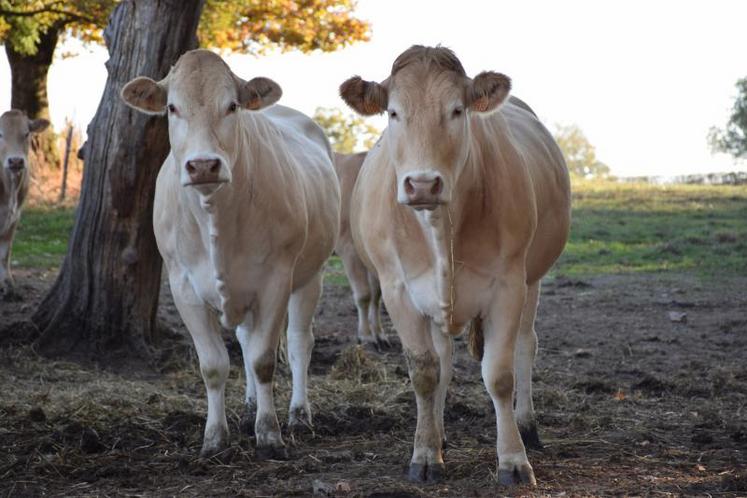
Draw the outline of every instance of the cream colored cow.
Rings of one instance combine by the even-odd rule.
[[[354,154],[334,154],[335,167],[340,184],[341,192],[341,205],[340,230],[335,252],[341,259],[352,290],[357,312],[358,320],[357,339],[359,343],[372,343],[379,347],[390,344],[382,329],[380,317],[380,309],[381,293],[378,279],[375,273],[367,269],[356,252],[350,228],[350,202],[354,185],[366,154],[366,152]]]
[[[379,274],[384,301],[401,340],[417,402],[417,425],[409,475],[413,480],[441,480],[445,474],[442,449],[445,439],[443,420],[445,397],[452,373],[452,337],[472,323],[471,341],[481,350],[483,379],[494,405],[497,421],[498,478],[501,483],[536,483],[518,427],[530,436],[536,428],[531,398],[531,370],[536,348],[534,321],[541,279],[562,251],[568,235],[570,214],[569,178],[562,154],[550,134],[526,105],[509,97],[510,79],[501,74],[487,71],[469,79],[457,57],[449,49],[414,46],[395,59],[390,76],[381,84],[352,77],[339,88],[343,99],[362,115],[388,112],[389,124],[377,146],[368,153],[353,193],[351,219],[354,241],[363,260]]]
[[[159,250],[164,258],[175,303],[195,343],[208,396],[208,413],[201,455],[210,456],[222,451],[228,444],[228,429],[225,412],[224,389],[229,370],[229,358],[221,334],[221,326],[236,330],[245,362],[247,408],[256,409],[255,430],[258,457],[284,457],[286,453],[273,402],[273,379],[279,335],[288,311],[288,351],[294,383],[289,412],[290,428],[311,424],[311,413],[307,396],[307,372],[313,344],[312,318],[321,293],[322,267],[335,245],[339,221],[339,191],[329,145],[321,129],[297,110],[272,105],[282,96],[280,86],[266,78],[255,78],[247,82],[236,76],[219,56],[203,49],[184,53],[165,79],[157,82],[141,76],[124,86],[121,97],[132,107],[150,114],[168,113],[171,150],[158,176],[154,209],[154,227]]]
[[[21,209],[26,198],[29,186],[29,163],[28,156],[30,139],[32,134],[41,132],[48,127],[49,123],[46,119],[30,119],[20,110],[10,110],[0,115],[0,292],[4,292],[12,288],[13,280],[10,267],[11,249],[16,228],[21,215]]]

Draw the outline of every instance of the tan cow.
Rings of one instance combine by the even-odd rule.
[[[500,73],[484,72],[470,79],[455,55],[449,49],[413,46],[395,59],[390,76],[382,84],[352,77],[339,88],[343,99],[362,115],[388,112],[389,124],[377,146],[368,153],[353,193],[351,219],[355,243],[364,261],[379,274],[384,301],[402,342],[417,403],[417,426],[409,476],[415,480],[441,480],[445,472],[442,450],[444,442],[443,410],[452,371],[452,338],[473,322],[471,342],[483,347],[482,376],[496,410],[498,473],[500,483],[536,483],[518,427],[530,434],[536,427],[531,398],[531,370],[536,348],[534,325],[540,280],[560,254],[568,237],[570,213],[570,190],[566,165],[554,140],[528,107],[516,99],[507,100],[511,80]],[[516,412],[511,404],[516,387]]]
[[[29,185],[29,162],[28,157],[30,138],[32,134],[41,132],[48,127],[49,121],[45,119],[29,119],[21,110],[10,110],[0,115],[0,275],[0,293],[12,288],[13,280],[10,267],[11,249],[16,228],[21,214],[21,210],[27,194]]]
[[[357,339],[359,343],[372,343],[379,347],[390,344],[382,328],[380,318],[380,308],[381,294],[379,282],[375,273],[367,269],[356,252],[350,228],[350,201],[355,182],[366,155],[366,152],[354,154],[334,154],[335,166],[340,184],[341,194],[341,206],[340,227],[338,241],[334,252],[341,258],[347,277],[352,289],[358,317]]]
[[[148,114],[168,114],[171,150],[157,178],[154,211],[154,228],[159,249],[164,258],[175,303],[195,343],[208,396],[208,413],[201,456],[213,456],[228,445],[228,429],[225,412],[224,391],[230,363],[221,334],[221,326],[236,330],[245,361],[247,409],[256,410],[255,427],[258,458],[287,456],[273,402],[273,379],[279,335],[288,311],[288,351],[294,383],[289,412],[289,426],[293,428],[312,424],[307,392],[307,372],[313,344],[312,320],[321,292],[322,266],[333,250],[339,225],[339,191],[329,146],[322,130],[307,116],[286,107],[272,106],[281,96],[281,88],[274,81],[260,77],[245,81],[236,76],[219,56],[205,49],[185,53],[164,79],[158,82],[140,76],[123,87],[122,98],[131,106]]]

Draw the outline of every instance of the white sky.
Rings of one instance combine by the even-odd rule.
[[[514,93],[528,102],[551,129],[555,123],[577,123],[597,149],[597,156],[618,175],[663,175],[747,169],[745,162],[737,164],[726,155],[711,155],[706,138],[710,126],[724,126],[735,95],[735,80],[747,75],[744,32],[747,2],[736,0],[683,1],[647,0],[603,1],[585,0],[500,2],[496,1],[359,0],[357,15],[373,24],[373,40],[334,53],[305,55],[293,52],[262,57],[228,56],[227,61],[238,75],[247,79],[260,75],[273,78],[284,88],[282,103],[311,114],[317,106],[347,108],[337,95],[338,84],[356,73],[367,79],[385,79],[396,56],[412,44],[445,45],[454,50],[471,76],[490,68],[512,77]],[[106,78],[104,48],[95,48],[72,58],[57,58],[50,72],[50,99],[52,118],[58,128],[67,116],[85,126],[94,115]],[[8,109],[10,98],[10,72],[3,51],[0,60],[0,104]]]

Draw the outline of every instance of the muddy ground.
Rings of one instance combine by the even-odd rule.
[[[448,481],[439,485],[414,485],[405,480],[415,422],[414,399],[399,348],[383,352],[354,349],[355,312],[346,287],[327,285],[316,323],[316,345],[312,361],[311,398],[316,433],[291,440],[292,458],[287,461],[256,461],[251,437],[240,430],[243,383],[238,342],[226,335],[233,363],[227,393],[233,449],[222,461],[198,460],[206,409],[204,389],[188,339],[165,289],[160,317],[174,336],[164,344],[171,352],[155,371],[133,370],[114,371],[39,358],[28,346],[0,348],[0,496],[309,496],[339,486],[338,495],[375,497],[537,495],[678,495],[746,496],[747,488],[747,277],[704,279],[680,274],[607,276],[572,281],[561,277],[545,283],[538,319],[540,347],[535,374],[535,398],[544,450],[528,452],[538,480],[537,489],[499,487],[495,482],[495,423],[493,410],[480,378],[478,364],[467,355],[464,341],[458,341],[455,373],[446,408]],[[54,276],[36,271],[18,271],[21,301],[0,302],[0,322],[6,324],[28,316]],[[285,419],[290,391],[288,369],[281,366],[275,383],[280,420]]]

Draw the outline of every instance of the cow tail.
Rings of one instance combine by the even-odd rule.
[[[478,361],[482,361],[484,350],[484,336],[482,319],[479,317],[474,317],[469,324],[468,341],[468,351],[471,356]]]

